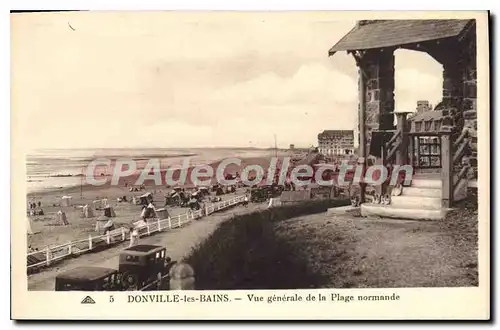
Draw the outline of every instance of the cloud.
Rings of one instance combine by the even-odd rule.
[[[12,23],[12,98],[14,118],[19,122],[27,144],[45,148],[70,147],[108,147],[147,146],[180,147],[211,146],[271,146],[274,142],[273,134],[277,133],[279,144],[309,145],[317,142],[317,133],[325,129],[354,129],[357,125],[357,74],[354,60],[343,52],[328,58],[327,50],[353,27],[354,22],[336,20],[336,13],[310,14],[229,14],[225,15],[150,13],[103,13],[58,13],[15,16]],[[427,99],[434,103],[441,93],[439,65],[428,58],[404,53],[396,56],[396,87],[397,109],[413,107],[418,99]],[[76,31],[68,29],[69,20]],[[418,71],[412,68],[419,63]]]
[[[264,104],[269,105],[330,103],[331,104],[337,102],[342,103],[356,101],[357,95],[357,84],[355,80],[347,75],[331,69],[320,63],[310,63],[300,66],[294,75],[289,78],[279,76],[273,72],[268,72],[248,81],[217,90],[210,97],[211,102],[220,102],[220,103],[237,101],[243,104]]]

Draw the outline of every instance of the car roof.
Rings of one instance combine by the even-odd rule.
[[[125,249],[123,252],[127,252],[127,254],[144,255],[152,252],[156,252],[158,250],[164,249],[165,247],[157,245],[136,245]]]
[[[117,270],[103,267],[85,266],[83,267],[78,267],[60,274],[55,277],[58,279],[62,279],[74,281],[92,281],[100,279],[110,275],[117,272]]]

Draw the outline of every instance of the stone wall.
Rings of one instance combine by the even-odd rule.
[[[468,37],[458,43],[452,45],[445,49],[441,49],[441,54],[443,69],[443,100],[434,110],[443,110],[443,130],[449,130],[453,129],[456,132],[452,138],[458,137],[464,127],[469,129],[471,140],[471,150],[470,157],[466,157],[465,161],[470,163],[474,169],[474,176],[477,176],[477,86],[476,63],[476,36],[473,29]],[[456,164],[458,170],[462,165]]]
[[[394,116],[387,113],[394,112],[394,52],[387,50],[373,50],[366,53],[361,63],[361,67],[365,74],[365,129],[366,147],[368,152],[371,139],[371,130],[393,129]]]
[[[468,42],[468,46],[464,55],[465,63],[465,69],[462,76],[463,90],[463,103],[462,101],[464,126],[469,129],[471,141],[471,147],[472,151],[469,159],[470,163],[474,169],[475,176],[477,177],[477,75],[476,52],[475,34],[473,39]]]

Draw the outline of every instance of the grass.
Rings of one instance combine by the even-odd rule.
[[[338,288],[395,287],[466,287],[478,285],[478,228],[477,193],[470,191],[466,200],[456,204],[443,221],[406,221],[360,218],[352,215],[326,218],[323,213],[328,207],[348,205],[349,201],[341,200],[305,203],[293,206],[281,207],[236,217],[224,223],[207,239],[194,249],[185,261],[195,268],[197,290],[240,289]]]
[[[234,217],[228,221],[223,223],[203,242],[192,250],[189,256],[184,260],[195,269],[196,287],[200,290],[263,289],[283,289],[319,287],[324,283],[325,279],[318,275],[309,268],[307,260],[300,257],[296,247],[277,235],[274,228],[274,223],[299,216],[322,213],[331,207],[349,205],[349,200],[324,200],[300,203],[296,205],[276,207],[267,210]]]
[[[479,286],[478,277],[478,200],[477,189],[470,188],[466,199],[455,205],[453,210],[447,214],[445,221],[441,222],[440,224],[444,231],[448,233],[453,239],[454,243],[454,247],[462,256],[461,266],[465,271],[467,276],[472,286]]]

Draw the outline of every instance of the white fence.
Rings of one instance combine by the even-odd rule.
[[[105,235],[91,237],[90,235],[88,239],[74,241],[61,245],[47,248],[41,251],[32,252],[27,254],[27,268],[30,270],[45,266],[49,266],[53,262],[93,251],[105,249],[130,239],[130,232],[123,228],[112,231],[108,231]],[[232,199],[215,203],[207,206],[203,209],[192,211],[165,219],[160,219],[150,222],[139,228],[139,236],[148,236],[154,233],[171,230],[175,228],[179,228],[189,223],[194,219],[198,219],[216,212],[238,204],[243,202],[245,196],[239,196]]]

